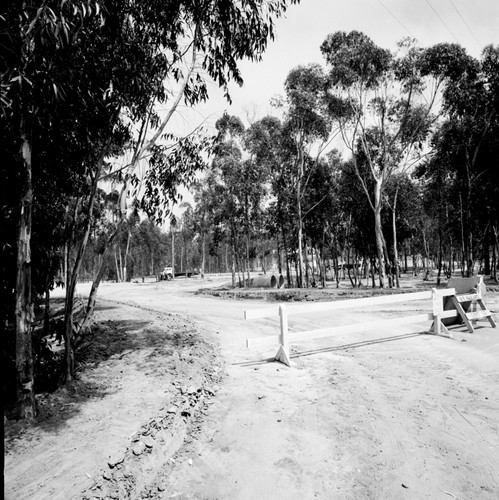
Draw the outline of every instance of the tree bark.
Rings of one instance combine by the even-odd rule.
[[[86,248],[90,234],[94,204],[97,186],[104,160],[104,153],[99,160],[97,168],[92,182],[92,186],[88,204],[88,215],[84,237],[80,242],[72,271],[68,279],[68,285],[66,290],[65,305],[64,331],[65,349],[65,376],[66,382],[72,382],[74,375],[74,326],[73,313],[75,290],[80,267]]]
[[[44,314],[43,331],[43,335],[45,336],[49,335],[50,331],[50,292],[49,283],[46,284],[44,303]]]
[[[442,234],[441,227],[439,227],[439,250],[438,254],[437,275],[437,286],[440,285],[441,280],[441,276],[443,259],[443,247]]]
[[[374,289],[376,285],[375,276],[375,263],[374,258],[371,257],[371,263],[370,267],[371,271],[372,287]]]
[[[82,330],[89,326],[95,307],[98,288],[102,279],[108,257],[112,250],[114,242],[121,229],[121,225],[123,222],[121,220],[109,240],[103,255],[95,278],[94,278],[87,302],[84,318],[79,329]]]
[[[123,274],[122,274],[124,283],[125,281],[126,283],[129,279],[127,272],[127,265],[129,253],[131,236],[131,231],[132,230],[128,229],[127,243],[126,248],[124,259]]]
[[[64,285],[66,289],[68,288],[69,284],[69,278],[68,274],[69,264],[69,245],[67,241],[64,245],[64,265],[63,263],[64,269],[63,268],[64,276]]]
[[[495,280],[493,281],[497,282],[497,259],[499,252],[499,247],[498,232],[496,227],[492,228],[494,239],[492,249],[492,262],[491,277]]]
[[[292,285],[292,280],[289,259],[288,254],[289,254],[288,250],[288,246],[286,236],[285,228],[283,223],[281,226],[282,237],[283,241],[283,249],[285,258],[286,272],[286,277],[288,286],[291,287]]]
[[[16,378],[17,416],[22,419],[33,419],[35,415],[34,377],[31,327],[33,320],[33,307],[31,289],[31,244],[32,222],[32,203],[33,199],[32,186],[32,155],[31,144],[23,120],[21,127],[23,168],[24,180],[23,191],[21,199],[17,240],[17,261],[15,303],[16,333]]]
[[[375,238],[376,242],[377,255],[379,267],[379,282],[380,288],[384,288],[386,281],[385,263],[383,246],[384,242],[384,239],[382,231],[381,210],[382,206],[381,193],[381,181],[376,179],[374,191],[375,196],[374,203]]]
[[[114,257],[116,273],[116,280],[117,282],[121,282],[120,269],[120,267],[118,263],[118,259],[117,254],[118,250],[117,245],[115,245],[114,250]]]
[[[172,275],[172,279],[175,279],[175,239],[173,227],[171,229],[171,259]]]
[[[117,245],[119,260],[120,279],[120,282],[124,282],[123,271],[123,261],[122,256],[121,247],[118,243]]]
[[[298,274],[298,287],[303,288],[304,267],[303,246],[303,220],[301,200],[302,193],[301,188],[302,181],[304,174],[303,136],[301,132],[300,137],[297,142],[298,156],[297,162],[298,164],[298,175],[296,189],[298,224]]]
[[[200,275],[201,273],[201,278],[204,278],[205,271],[206,253],[206,235],[203,231],[202,238],[202,257]]]
[[[398,258],[398,251],[397,246],[398,244],[397,239],[396,216],[396,210],[398,197],[399,185],[397,184],[396,192],[395,192],[393,205],[392,208],[392,221],[393,243],[393,266],[394,270],[395,286],[400,289],[399,273]]]
[[[232,260],[231,264],[232,284],[233,288],[237,287],[236,286],[236,255],[234,238],[231,238],[231,254]]]

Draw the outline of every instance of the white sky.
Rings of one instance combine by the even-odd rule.
[[[426,47],[441,42],[456,42],[465,47],[470,55],[479,58],[483,47],[489,44],[499,45],[499,0],[301,0],[300,4],[289,7],[285,17],[276,22],[276,40],[270,43],[262,61],[258,63],[243,61],[240,65],[245,83],[242,89],[235,85],[231,87],[233,103],[230,107],[216,87],[210,88],[210,100],[192,113],[184,114],[185,125],[192,126],[204,119],[208,125],[213,125],[225,110],[241,118],[245,122],[258,120],[268,114],[275,113],[268,102],[274,95],[283,93],[283,84],[289,71],[297,65],[315,62],[325,65],[319,47],[328,34],[339,30],[346,31],[356,30],[364,32],[377,44],[384,48],[395,50],[397,41],[408,36],[416,38],[420,46]]]

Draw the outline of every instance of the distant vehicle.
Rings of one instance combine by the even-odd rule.
[[[165,267],[161,273],[160,274],[160,282],[161,280],[165,280],[169,281],[173,279],[173,268],[171,267]]]

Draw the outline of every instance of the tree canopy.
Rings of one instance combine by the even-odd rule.
[[[125,224],[127,205],[137,204],[157,219],[164,218],[169,200],[176,197],[179,183],[192,181],[193,172],[204,164],[200,155],[207,142],[196,137],[176,137],[165,130],[180,101],[191,107],[207,98],[210,81],[221,87],[229,99],[228,82],[243,83],[238,63],[243,58],[258,60],[274,34],[274,22],[294,0],[251,0],[242,4],[231,0],[177,1],[84,0],[80,1],[51,0],[44,2],[8,2],[2,16],[0,34],[5,51],[0,64],[2,83],[0,90],[2,142],[6,159],[2,172],[13,183],[1,211],[7,230],[2,247],[2,259],[11,270],[3,279],[3,296],[8,298],[4,321],[11,325],[16,320],[19,413],[30,417],[34,414],[30,333],[33,320],[33,300],[40,291],[52,288],[57,268],[66,259],[66,324],[67,376],[69,380],[74,369],[73,312],[74,289],[92,228],[98,183],[105,178],[121,183],[118,199],[120,217],[108,238],[102,260],[106,259]],[[103,272],[102,266],[97,273],[87,312],[93,311],[94,295]],[[131,160],[123,167],[116,168],[111,160],[127,154]],[[165,117],[160,115],[158,105],[169,107]],[[39,230],[41,221],[50,227]],[[41,287],[32,287],[40,279]]]

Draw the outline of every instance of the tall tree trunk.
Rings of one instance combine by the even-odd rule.
[[[250,260],[249,241],[249,237],[247,233],[246,238],[246,262],[247,282],[249,286],[250,276]]]
[[[114,256],[116,275],[116,280],[117,282],[121,282],[120,269],[120,267],[118,263],[118,258],[117,254],[118,252],[118,248],[116,244],[114,247]]]
[[[234,255],[235,263],[234,263],[238,278],[238,283],[240,288],[244,286],[245,286],[244,279],[245,281],[244,274],[244,268],[241,264],[240,259],[240,255],[238,255],[234,245],[233,252],[234,250]],[[241,271],[242,273],[242,280],[241,277]]]
[[[202,238],[202,253],[201,270],[200,275],[201,273],[201,278],[204,278],[205,271],[206,253],[206,235],[203,231]]]
[[[175,279],[175,239],[173,227],[171,229],[171,259],[172,275],[172,279]]]
[[[449,269],[448,273],[447,278],[451,277],[454,270],[454,259],[453,240],[451,234],[449,237]]]
[[[64,264],[63,262],[64,270],[63,268],[64,276],[64,285],[65,289],[67,289],[69,285],[69,277],[68,273],[69,267],[69,243],[65,241],[64,248]]]
[[[303,220],[301,199],[302,195],[301,189],[302,181],[304,174],[304,166],[303,143],[303,138],[300,132],[300,137],[297,145],[298,149],[298,176],[296,188],[297,209],[298,223],[298,259],[297,263],[298,267],[297,273],[298,277],[298,287],[303,287],[304,268],[303,245]]]
[[[461,259],[461,273],[463,278],[466,274],[465,264],[467,260],[466,243],[464,225],[465,227],[463,211],[463,206],[461,193],[459,193],[460,217],[461,241],[462,256]]]
[[[117,245],[119,257],[120,271],[120,281],[122,282],[126,281],[124,280],[123,269],[123,260],[122,256],[121,245],[118,243]]]
[[[185,271],[184,266],[184,256],[185,254],[184,249],[184,245],[181,244],[181,248],[180,249],[181,253],[180,258],[180,273],[182,273]],[[181,242],[182,244],[182,241]]]
[[[392,222],[393,244],[393,266],[395,282],[395,287],[400,288],[399,274],[398,257],[398,250],[397,248],[398,244],[397,239],[396,216],[396,212],[398,197],[399,188],[399,184],[397,184],[396,192],[395,192],[393,205],[392,208]]]
[[[50,331],[50,290],[49,283],[47,283],[45,288],[44,309],[43,335],[45,336],[49,335]]]
[[[75,261],[68,280],[68,285],[66,290],[65,305],[64,330],[65,352],[65,382],[72,382],[74,375],[74,325],[73,314],[75,291],[79,272],[89,238],[91,228],[94,204],[98,183],[104,160],[104,153],[99,160],[92,184],[88,205],[88,214],[84,236],[80,242],[75,259]]]
[[[474,264],[475,256],[474,258],[473,239],[473,233],[471,227],[472,226],[469,222],[468,227],[468,253],[467,272],[467,276],[469,277],[473,276],[474,270]],[[470,214],[468,214],[468,219],[470,222]]]
[[[235,243],[234,238],[231,238],[231,258],[232,256],[231,263],[232,284],[233,288],[237,287],[236,286],[236,258]]]
[[[308,247],[307,240],[305,237],[303,240],[303,264],[305,273],[304,276],[304,287],[307,288],[310,286],[309,268],[308,251]]]
[[[31,145],[25,125],[24,119],[21,124],[21,133],[22,143],[21,152],[23,160],[23,190],[21,201],[17,240],[17,260],[15,302],[16,334],[16,380],[17,414],[20,419],[33,419],[35,415],[34,379],[31,328],[33,320],[33,307],[31,289],[31,245],[32,223],[32,156]]]
[[[490,232],[492,232],[487,227],[484,237],[483,245],[482,248],[483,248],[482,252],[484,263],[484,267],[483,274],[488,275],[490,275],[491,268],[490,263]]]
[[[289,258],[289,254],[288,247],[284,225],[281,225],[281,230],[282,234],[284,251],[286,268],[286,277],[289,288],[290,287],[292,286],[292,280],[290,267]]]
[[[439,243],[438,262],[437,283],[437,285],[440,285],[441,280],[441,276],[443,257],[443,244],[442,231],[440,226],[439,228]]]
[[[376,245],[379,268],[379,284],[381,288],[385,288],[386,279],[385,264],[383,244],[384,244],[384,239],[382,231],[381,210],[382,206],[381,193],[381,181],[377,180],[375,184],[374,195],[375,193],[374,206],[374,212],[375,234]]]
[[[353,281],[350,270],[351,260],[351,255],[350,234],[352,218],[352,213],[350,213],[348,221],[346,228],[346,235],[345,239],[346,251],[346,258],[347,274],[352,286],[352,288],[356,288],[356,282]]]
[[[493,226],[492,228],[494,239],[493,243],[492,258],[492,277],[496,283],[498,281],[497,274],[497,262],[499,254],[499,244],[498,231],[497,226]]]
[[[123,281],[126,282],[128,281],[127,266],[128,259],[130,246],[131,235],[131,231],[132,230],[128,229],[127,243],[126,248],[124,259],[123,274],[122,272]]]
[[[371,264],[370,266],[371,270],[372,288],[374,289],[376,285],[375,276],[375,259],[372,257],[370,258]]]
[[[276,237],[277,257],[277,262],[279,275],[282,275],[282,253],[279,238],[277,233]]]
[[[97,273],[93,281],[87,302],[84,318],[81,324],[80,331],[89,326],[92,318],[95,307],[98,289],[104,273],[106,263],[111,252],[112,252],[113,244],[117,237],[121,229],[121,225],[123,221],[117,222],[119,223],[109,239],[98,268]]]

